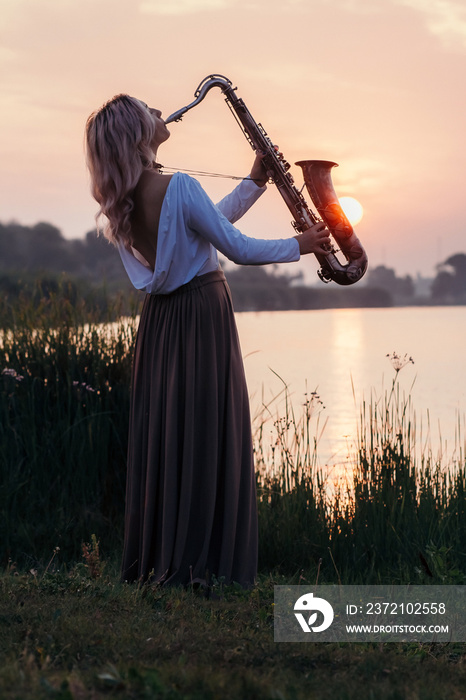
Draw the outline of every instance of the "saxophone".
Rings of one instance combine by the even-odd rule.
[[[263,164],[269,178],[276,186],[293,216],[292,225],[298,234],[322,220],[337,243],[348,263],[342,264],[337,257],[335,248],[330,244],[328,252],[315,254],[320,266],[318,274],[323,282],[335,281],[338,285],[351,285],[361,279],[367,268],[367,256],[349,221],[341,208],[332,183],[330,171],[337,164],[331,161],[313,160],[305,160],[295,163],[302,168],[305,185],[321,219],[310,209],[302,193],[295,187],[293,178],[289,171],[291,166],[271,140],[261,124],[256,123],[242,99],[237,97],[236,90],[229,79],[219,74],[213,74],[205,78],[196,89],[194,101],[170,115],[164,123],[179,121],[186,112],[201,102],[213,87],[220,88],[231,111],[248,141],[254,150],[264,152]]]

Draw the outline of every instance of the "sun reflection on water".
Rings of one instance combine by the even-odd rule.
[[[318,451],[319,463],[331,465],[335,474],[344,475],[351,468],[357,448],[362,405],[381,396],[391,388],[396,370],[389,358],[396,352],[401,357],[414,358],[415,364],[408,362],[397,375],[401,395],[410,401],[416,422],[416,438],[422,446],[432,445],[434,454],[438,449],[445,451],[446,442],[450,453],[464,449],[464,413],[466,409],[466,366],[463,349],[466,339],[466,310],[462,308],[341,309],[306,311],[239,313],[237,319],[250,395],[253,419],[266,404],[271,415],[279,415],[283,408],[285,385],[296,410],[303,404],[305,392],[317,391],[323,403],[316,422],[319,433]]]

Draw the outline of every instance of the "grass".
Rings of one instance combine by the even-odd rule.
[[[285,575],[300,575],[312,581],[319,574],[321,583],[371,584],[438,583],[464,584],[466,580],[466,473],[464,461],[446,464],[426,450],[419,459],[415,435],[415,420],[410,401],[401,395],[399,380],[400,358],[393,356],[394,376],[391,388],[380,397],[374,395],[368,404],[362,405],[357,446],[351,462],[351,472],[346,482],[328,483],[329,470],[318,468],[316,432],[316,419],[320,400],[316,394],[309,395],[300,415],[296,415],[287,395],[283,416],[270,419],[273,430],[264,419],[257,430],[255,447],[259,494],[260,559],[263,570],[278,568]]]
[[[0,533],[0,555],[5,562],[11,556],[26,566],[47,557],[53,546],[59,546],[66,557],[71,560],[80,554],[80,543],[93,531],[112,548],[118,547],[121,539],[120,515],[124,499],[126,444],[132,350],[135,334],[135,318],[104,325],[78,304],[74,305],[63,295],[51,296],[36,304],[24,302],[14,308],[15,325],[4,330],[0,340]]]
[[[88,698],[159,698],[169,700],[257,700],[264,698],[283,700],[334,699],[415,700],[463,699],[466,676],[464,645],[378,644],[278,644],[273,642],[273,583],[284,583],[280,578],[262,576],[256,588],[248,593],[231,587],[214,586],[209,597],[197,591],[174,588],[168,590],[119,584],[111,572],[94,579],[82,563],[70,570],[24,573],[6,571],[0,578],[0,695],[3,699],[55,698],[66,700]]]
[[[413,408],[400,391],[399,374],[406,358],[390,357],[394,368],[393,385],[381,396],[374,395],[361,407],[359,431],[349,481],[329,485],[327,473],[318,467],[319,397],[311,393],[297,414],[285,389],[285,414],[274,417],[268,410],[255,425],[254,442],[257,472],[260,541],[259,584],[249,593],[217,583],[207,596],[199,591],[120,585],[117,570],[121,548],[130,372],[135,319],[104,326],[101,313],[94,315],[59,292],[12,306],[3,298],[0,317],[9,319],[0,338],[0,552],[0,698],[57,698],[61,700],[88,698],[244,699],[373,698],[378,700],[463,698],[465,683],[465,645],[375,644],[277,644],[273,642],[273,584],[323,583],[465,584],[466,574],[466,475],[463,457],[448,465],[425,449],[419,457]]]

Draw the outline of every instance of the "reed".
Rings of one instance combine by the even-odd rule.
[[[351,473],[346,482],[330,483],[328,466],[319,464],[319,436],[323,429],[320,399],[316,393],[306,394],[303,405],[295,408],[284,383],[281,414],[268,405],[254,422],[254,444],[257,473],[261,572],[274,572],[292,582],[303,580],[350,583],[409,582],[463,583],[466,575],[466,472],[461,450],[457,459],[446,464],[443,455],[434,456],[425,445],[420,453],[414,408],[401,392],[399,378],[405,358],[390,357],[394,368],[393,383],[381,397],[374,394],[361,407],[354,451],[345,469]],[[132,349],[136,330],[136,315],[110,323],[102,323],[102,308],[95,314],[75,299],[71,301],[64,288],[53,294],[34,296],[6,309],[7,300],[0,301],[0,318],[10,319],[0,335],[0,557],[5,562],[12,558],[21,569],[49,561],[51,550],[62,563],[80,560],[82,543],[98,539],[103,559],[120,557],[124,507],[125,471]],[[108,311],[108,320],[119,315],[115,305]]]
[[[124,499],[126,441],[132,347],[135,333],[135,317],[110,324],[99,323],[100,311],[94,314],[80,304],[70,302],[65,289],[34,302],[23,299],[4,315],[15,321],[2,331],[0,339],[0,542],[2,558],[14,557],[19,563],[26,564],[40,560],[55,547],[60,547],[64,559],[79,557],[81,544],[94,533],[109,545],[107,550],[119,546],[121,535],[121,515]]]
[[[349,463],[351,474],[346,482],[329,483],[329,468],[319,467],[317,439],[311,451],[302,449],[303,442],[307,445],[311,434],[318,434],[318,414],[314,400],[307,403],[298,421],[287,397],[284,418],[268,419],[268,429],[262,424],[256,435],[256,452],[260,466],[258,477],[261,569],[277,570],[298,582],[304,579],[313,581],[373,584],[380,583],[463,583],[466,579],[466,470],[462,457],[445,464],[442,453],[435,457],[427,446],[420,450],[417,442],[415,413],[409,397],[402,395],[398,374],[408,360],[394,356],[390,358],[394,367],[392,387],[381,396],[372,395],[370,401],[362,404],[354,451]],[[264,448],[264,437],[267,433],[269,446]]]

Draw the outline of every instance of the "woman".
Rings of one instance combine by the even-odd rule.
[[[215,207],[197,181],[183,173],[163,175],[156,161],[159,146],[171,136],[159,111],[128,95],[118,95],[89,117],[86,127],[87,157],[94,196],[107,220],[105,235],[118,249],[133,286],[146,292],[135,348],[131,394],[125,527],[122,579],[174,584],[206,583],[212,575],[248,587],[253,585],[257,567],[257,523],[255,481],[248,397],[229,288],[218,263],[217,250],[239,264],[261,264],[299,260],[300,254],[323,252],[330,236],[321,223],[291,239],[261,240],[244,236],[232,225],[263,193],[267,177],[258,155],[249,176]]]

